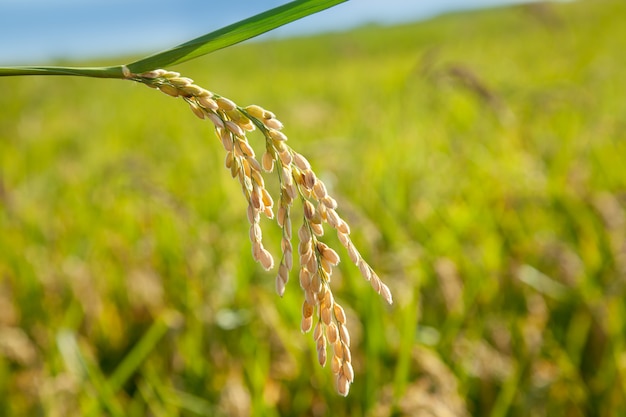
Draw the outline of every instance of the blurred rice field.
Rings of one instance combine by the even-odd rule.
[[[251,260],[245,199],[223,164],[224,152],[209,123],[196,119],[184,103],[130,82],[53,77],[0,78],[0,416],[513,416],[626,416],[626,39],[626,3],[618,0],[590,0],[555,4],[546,3],[446,16],[422,23],[392,27],[367,27],[346,33],[242,44],[174,69],[242,105],[255,103],[273,111],[283,122],[292,147],[305,155],[339,201],[339,213],[351,223],[354,242],[394,293],[395,304],[388,308],[345,257],[334,276],[334,294],[347,310],[356,378],[347,399],[336,395],[330,370],[319,368],[312,336],[299,333],[302,295],[295,272],[282,299],[274,293],[274,277]],[[263,226],[270,251],[279,253],[280,228],[268,221]]]

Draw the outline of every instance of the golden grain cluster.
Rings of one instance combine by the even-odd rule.
[[[361,256],[350,239],[350,226],[337,214],[337,201],[328,194],[326,186],[316,175],[307,159],[286,144],[287,137],[282,131],[283,125],[273,113],[255,105],[240,107],[230,100],[195,85],[192,80],[177,73],[158,69],[140,74],[129,74],[128,78],[186,101],[195,115],[201,119],[209,119],[215,127],[216,134],[226,151],[225,165],[239,182],[247,202],[253,258],[268,271],[274,267],[274,256],[263,246],[260,222],[261,215],[275,219],[282,230],[281,250],[282,254],[276,279],[276,289],[279,295],[283,295],[293,263],[291,207],[296,200],[301,200],[304,214],[298,232],[299,281],[304,294],[301,328],[304,333],[314,328],[313,337],[316,343],[319,363],[325,367],[328,348],[332,351],[331,368],[336,377],[336,388],[339,394],[346,396],[355,376],[351,361],[350,340],[344,309],[335,301],[330,286],[333,269],[340,261],[338,253],[320,240],[324,233],[324,223],[335,230],[340,241],[363,276],[388,303],[393,303],[390,290]],[[277,171],[280,187],[276,215],[274,217],[274,200],[265,186],[263,172]],[[256,129],[261,131],[265,139],[265,151],[259,160],[245,135]]]

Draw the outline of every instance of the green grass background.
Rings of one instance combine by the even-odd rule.
[[[0,78],[0,416],[196,416],[359,416],[617,416],[626,414],[626,70],[626,3],[616,0],[593,0],[555,5],[544,4],[446,16],[428,22],[385,28],[372,26],[340,34],[239,45],[173,69],[242,105],[255,103],[274,111],[286,126],[291,146],[308,157],[315,171],[330,186],[364,256],[391,287],[396,301],[389,309],[346,258],[334,276],[334,293],[348,311],[356,378],[347,399],[335,394],[330,370],[318,368],[313,340],[299,331],[301,291],[293,275],[283,299],[274,294],[274,278],[251,260],[244,201],[238,186],[223,166],[223,150],[209,123],[197,120],[183,102],[129,82],[72,78]],[[264,222],[267,245],[277,254],[281,234],[277,225]]]

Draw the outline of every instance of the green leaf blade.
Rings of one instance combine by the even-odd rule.
[[[125,66],[99,67],[27,66],[7,67],[0,67],[0,76],[47,75],[80,76],[99,78],[115,78],[122,79],[127,78],[132,73],[136,74],[159,68],[164,68],[190,60],[249,39],[299,19],[329,8],[349,0],[296,0],[222,28],[177,46],[171,49],[141,59]]]
[[[167,50],[126,65],[134,73],[139,73],[159,68],[175,65],[249,39],[289,23],[347,1],[348,0],[297,0],[248,18]]]

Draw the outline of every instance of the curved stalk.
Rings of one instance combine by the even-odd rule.
[[[52,66],[27,66],[5,67],[0,67],[0,76],[14,76],[37,75],[77,76],[97,78],[111,78],[122,79],[127,78],[129,71],[123,64],[119,66],[105,67],[74,67]]]

